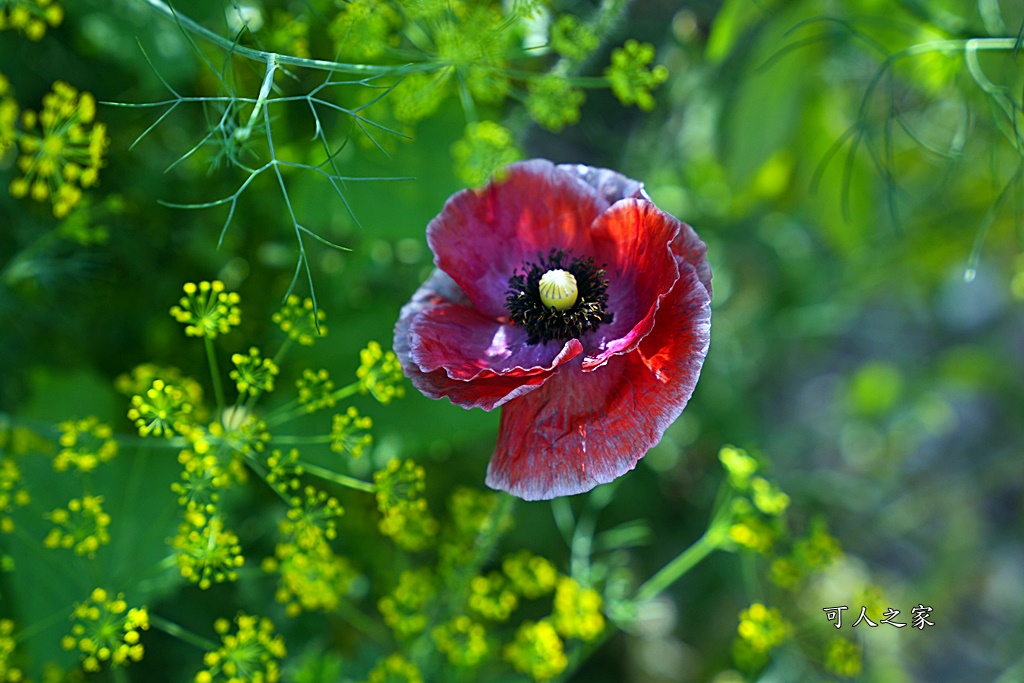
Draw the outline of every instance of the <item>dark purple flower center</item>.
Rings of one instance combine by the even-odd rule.
[[[511,322],[523,326],[529,335],[528,343],[533,344],[567,340],[579,338],[587,332],[596,330],[601,325],[612,321],[614,315],[606,310],[608,282],[604,268],[595,265],[593,257],[571,259],[569,253],[562,249],[553,249],[546,257],[539,253],[537,263],[529,262],[523,263],[522,270],[516,269],[509,281],[506,304]],[[564,270],[575,278],[578,294],[575,303],[564,311],[543,303],[539,284],[544,274],[554,270]]]

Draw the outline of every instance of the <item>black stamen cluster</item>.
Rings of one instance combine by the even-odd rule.
[[[526,262],[523,266],[523,274],[517,269],[509,280],[506,304],[512,323],[523,325],[529,335],[528,343],[533,344],[555,340],[562,341],[581,337],[586,332],[595,330],[601,325],[612,321],[614,315],[606,310],[608,281],[605,270],[595,265],[593,257],[570,259],[570,254],[562,249],[554,249],[545,257],[539,253],[537,263]],[[561,311],[545,305],[541,300],[539,283],[545,273],[557,269],[565,270],[574,276],[578,290],[577,300],[571,308]]]

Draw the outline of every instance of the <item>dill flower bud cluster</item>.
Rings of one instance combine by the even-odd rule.
[[[201,455],[189,449],[183,449],[178,456],[178,460],[182,467],[179,481],[172,483],[170,488],[177,496],[178,504],[187,512],[199,512],[205,514],[212,514],[216,511],[221,492],[234,483],[231,470],[223,466],[217,454],[213,452],[207,452]]]
[[[44,36],[47,29],[59,26],[64,18],[64,11],[62,6],[53,0],[8,0],[0,9],[0,31],[7,29],[17,30],[33,41],[40,41]]]
[[[231,531],[225,528],[223,520],[219,514],[204,514],[196,509],[185,513],[185,520],[179,525],[178,534],[170,541],[176,552],[175,557],[182,577],[196,584],[202,589],[207,589],[214,583],[233,581],[237,578],[237,570],[245,563],[238,537]]]
[[[537,621],[524,621],[516,632],[513,642],[507,645],[504,650],[504,657],[516,670],[528,675],[536,681],[546,681],[560,674],[569,665],[565,652],[564,645],[555,628],[548,619]]]
[[[381,533],[392,538],[398,546],[413,552],[425,549],[437,534],[438,523],[430,513],[426,499],[421,495],[425,488],[425,470],[413,461],[393,459],[381,470],[374,474],[377,506],[382,516],[379,526]]]
[[[108,425],[101,423],[97,417],[91,416],[80,420],[71,420],[60,423],[57,428],[62,432],[58,442],[62,448],[54,458],[53,466],[56,471],[61,472],[73,467],[80,472],[92,472],[98,464],[107,462],[114,458],[118,451],[117,441],[113,439],[113,429]]]
[[[784,589],[792,591],[802,585],[811,574],[825,568],[842,556],[842,549],[837,539],[829,534],[825,522],[821,519],[815,519],[806,535],[795,538],[788,553],[775,558],[770,566],[769,575],[773,583]]]
[[[613,93],[624,106],[635,104],[641,109],[650,110],[654,108],[654,101],[651,91],[668,79],[668,69],[662,65],[649,67],[655,56],[654,46],[649,43],[641,43],[633,39],[628,39],[622,47],[613,50],[610,64],[604,73],[610,84]]]
[[[378,608],[385,622],[400,640],[424,632],[428,624],[428,613],[425,608],[438,594],[438,584],[436,575],[427,567],[402,572],[394,589],[378,601]]]
[[[504,558],[502,562],[502,569],[516,591],[528,599],[537,599],[554,591],[558,578],[558,572],[552,563],[544,557],[534,555],[526,551],[520,551]]]
[[[336,404],[337,400],[333,395],[335,388],[334,382],[330,379],[329,372],[325,369],[314,371],[308,368],[303,370],[302,375],[296,382],[297,394],[297,401],[307,412],[312,413],[320,409],[331,408]]]
[[[763,665],[767,660],[770,652],[792,637],[793,628],[777,608],[769,608],[761,603],[753,603],[750,607],[740,612],[737,630],[738,637],[733,643],[733,655],[736,662],[743,668],[756,668]]]
[[[339,453],[347,453],[355,458],[359,458],[372,443],[372,437],[368,430],[372,427],[372,421],[369,417],[360,415],[356,408],[350,406],[344,413],[334,414],[330,436],[330,449]]]
[[[290,498],[290,507],[285,517],[278,525],[283,540],[276,545],[274,557],[265,559],[262,564],[264,571],[277,572],[280,577],[274,599],[285,605],[287,614],[294,616],[304,611],[333,609],[349,591],[356,574],[346,559],[336,555],[329,542],[337,537],[337,520],[344,512],[337,499],[311,486],[306,486],[301,496],[296,494]]]
[[[824,667],[826,671],[843,678],[855,678],[859,676],[862,670],[863,651],[859,645],[841,636],[833,636],[825,647],[825,658]]]
[[[140,642],[141,632],[150,628],[147,608],[129,608],[122,593],[112,597],[105,589],[95,588],[87,601],[75,605],[72,617],[75,621],[69,635],[64,636],[61,643],[64,650],[78,650],[81,654],[83,668],[87,671],[98,671],[103,663],[109,662],[112,667],[119,667],[142,659],[143,647]]]
[[[434,628],[431,632],[431,636],[439,651],[447,657],[449,663],[457,667],[472,667],[480,663],[488,653],[487,631],[484,625],[464,615],[460,615]]]
[[[66,508],[58,508],[45,515],[54,525],[43,541],[43,545],[48,548],[63,548],[72,549],[76,554],[94,558],[99,547],[108,544],[110,540],[108,529],[110,522],[110,516],[104,512],[102,506],[103,496],[84,496],[69,501]]]
[[[585,588],[572,578],[564,576],[558,579],[555,593],[552,622],[559,634],[567,638],[575,638],[586,641],[593,640],[604,630],[605,620],[601,610],[602,599],[599,593],[592,588]]]
[[[272,391],[274,387],[274,377],[280,372],[277,365],[271,358],[262,358],[259,349],[255,347],[250,347],[248,355],[236,353],[230,357],[236,368],[229,373],[229,377],[235,382],[239,394],[259,395],[260,393]]]
[[[24,679],[24,672],[15,666],[12,662],[16,644],[14,636],[14,622],[9,619],[0,619],[0,683],[18,683]]]
[[[65,217],[82,198],[82,189],[96,185],[109,141],[104,124],[95,122],[96,101],[90,93],[80,93],[66,82],[58,81],[43,99],[43,110],[39,113],[29,110],[22,112],[20,130],[14,133],[20,149],[17,165],[21,175],[13,180],[9,187],[10,193],[17,198],[28,196],[38,202],[51,201],[55,217]]]
[[[404,378],[399,361],[393,351],[384,352],[379,342],[371,341],[365,348],[360,351],[360,364],[356,372],[360,392],[364,394],[368,393],[383,405],[387,405],[395,398],[401,398],[404,394]]]
[[[0,152],[2,152],[15,141],[15,134],[19,111],[18,105],[13,96],[9,80],[0,72]]]
[[[369,673],[366,683],[423,683],[423,679],[419,670],[413,663],[396,653],[392,653],[381,660],[377,664]]]
[[[225,334],[241,322],[240,297],[236,292],[226,292],[223,281],[216,280],[196,283],[188,282],[183,287],[185,295],[180,299],[179,304],[170,308],[170,313],[177,321],[186,325],[185,335],[212,339],[221,334]]]
[[[14,520],[11,516],[15,509],[27,505],[30,501],[30,495],[24,484],[21,470],[13,458],[4,453],[4,449],[0,447],[0,488],[0,533],[12,533],[15,528]]]
[[[451,151],[455,172],[468,186],[480,186],[500,169],[519,159],[521,155],[515,144],[512,133],[505,127],[493,121],[480,121],[467,124],[463,137],[452,144]]]
[[[232,633],[232,622],[222,618],[215,622],[214,629],[220,635],[222,643],[219,649],[205,653],[203,660],[205,668],[194,676],[195,683],[212,683],[217,680],[226,683],[274,683],[280,679],[280,660],[287,654],[283,638],[275,633],[271,619],[239,613],[233,621],[236,628]]]
[[[311,298],[300,299],[297,295],[289,295],[280,309],[272,315],[272,321],[280,327],[288,336],[292,340],[304,346],[311,346],[320,337],[326,336],[328,330],[324,324],[326,313],[321,309],[316,308]]]
[[[191,415],[193,407],[186,392],[178,386],[166,383],[163,379],[156,379],[146,391],[131,397],[131,405],[127,414],[129,419],[134,422],[141,436],[163,436],[169,438],[175,435],[188,433],[192,422]]]
[[[728,530],[728,538],[738,546],[767,554],[784,531],[784,514],[790,502],[789,496],[763,477],[757,476],[758,468],[757,460],[741,449],[726,445],[719,451],[719,459],[726,471],[730,486],[737,495],[731,502],[732,523]]]

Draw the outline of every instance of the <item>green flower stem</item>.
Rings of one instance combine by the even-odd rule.
[[[719,548],[727,537],[725,533],[724,525],[717,525],[713,524],[700,538],[671,561],[640,586],[635,596],[635,602],[641,604],[650,600],[660,594],[715,550]]]
[[[187,630],[175,623],[151,613],[149,615],[149,621],[152,626],[168,634],[205,651],[216,651],[220,644],[197,635]]]
[[[305,436],[293,435],[284,435],[282,436],[275,436],[271,438],[271,442],[275,445],[306,445],[325,444],[330,443],[330,435]]]
[[[376,486],[375,484],[344,475],[321,467],[303,462],[300,463],[304,471],[310,474],[346,487],[370,493],[376,493]]]
[[[594,33],[600,37],[607,36],[614,29],[616,24],[620,22],[628,7],[629,0],[604,0],[594,14],[591,21],[593,26]]]
[[[182,29],[207,40],[229,53],[236,54],[250,60],[266,63],[273,61],[282,66],[292,66],[341,73],[360,74],[368,76],[395,75],[431,71],[437,68],[436,64],[428,62],[400,65],[382,65],[352,64],[316,59],[308,59],[249,48],[238,44],[215,33],[170,6],[162,0],[140,0],[172,20]]]
[[[276,365],[280,366],[285,355],[291,347],[293,343],[291,336],[286,336],[283,342],[272,360]]]
[[[209,337],[204,337],[204,344],[211,373],[211,377],[218,410],[218,413],[223,414],[226,406],[224,391],[222,382],[216,357],[212,339]]]
[[[267,63],[266,73],[258,97],[248,121],[244,127],[235,131],[234,135],[238,136],[242,139],[248,139],[254,125],[258,121],[260,113],[263,109],[272,88],[274,75],[277,69],[277,55],[271,53]]]

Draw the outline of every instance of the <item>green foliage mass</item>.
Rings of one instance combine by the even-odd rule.
[[[886,0],[663,3],[457,0],[313,0],[304,3],[6,0],[0,11],[0,682],[103,680],[377,682],[710,680],[1011,681],[1021,678],[1024,624],[1019,591],[1024,522],[1019,431],[1024,217],[1024,77],[1019,67],[1024,8],[999,2]],[[608,167],[643,181],[657,206],[694,226],[707,243],[714,279],[712,346],[690,406],[633,472],[586,495],[543,503],[519,503],[481,484],[500,418],[424,398],[409,388],[389,344],[398,311],[433,268],[423,229],[454,190],[483,184],[514,159],[536,156]]]

